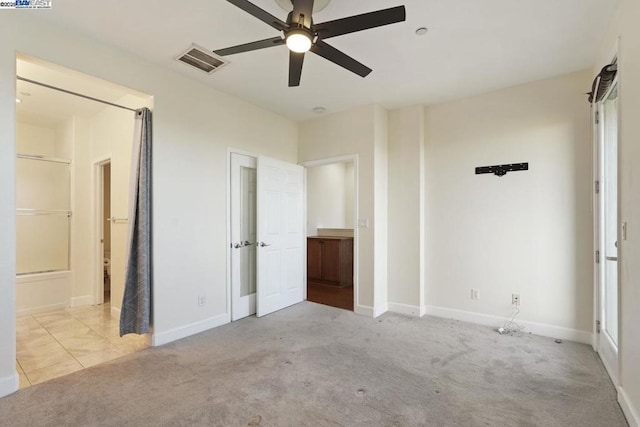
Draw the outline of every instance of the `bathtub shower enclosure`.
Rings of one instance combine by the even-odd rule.
[[[17,307],[19,312],[34,307],[44,310],[67,306],[70,298],[71,212],[71,141],[62,134],[57,135],[52,131],[42,127],[21,125],[19,131],[16,165],[16,251],[17,299],[22,306]]]

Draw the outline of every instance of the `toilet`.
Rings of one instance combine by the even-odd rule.
[[[111,266],[110,253],[106,252],[105,251],[103,262],[104,271],[104,275],[105,279],[109,279],[111,272]]]

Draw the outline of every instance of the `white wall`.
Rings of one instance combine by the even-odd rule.
[[[450,314],[455,310],[505,318],[511,315],[511,293],[521,294],[520,320],[546,325],[546,332],[590,343],[592,327],[592,267],[593,257],[591,203],[591,163],[589,107],[584,94],[591,84],[591,72],[580,72],[426,108],[427,273],[427,312]],[[529,161],[529,171],[512,172],[503,177],[492,175],[475,175],[475,167],[505,164]],[[471,300],[471,288],[479,289],[480,300]]]
[[[17,150],[19,154],[39,155],[52,157],[56,157],[56,132],[55,128],[35,125],[30,123],[19,122],[16,124],[17,140]]]
[[[386,112],[376,105],[369,105],[307,121],[301,123],[299,131],[299,152],[298,159],[300,163],[358,154],[358,196],[356,208],[360,219],[368,220],[368,228],[360,228],[356,230],[358,263],[359,267],[356,277],[358,279],[355,311],[362,314],[377,315],[386,310],[386,300],[384,306],[375,306],[374,290],[378,285],[386,287],[386,283],[381,283],[382,279],[374,270],[374,263],[378,261],[374,250],[374,246],[385,253],[378,252],[377,257],[382,258],[379,262],[386,264],[386,242],[381,234],[382,230],[376,229],[377,220],[386,221],[386,203],[383,212],[375,201],[377,191],[381,192],[382,188],[375,186],[376,156],[385,156],[386,129],[383,128]],[[384,136],[376,136],[376,132],[385,132]],[[379,165],[378,172],[383,173]]]
[[[424,242],[425,236],[424,223],[425,219],[424,206],[424,123],[425,115],[423,106],[414,106],[389,112],[389,202],[388,206],[389,224],[389,310],[416,316],[424,315]]]
[[[620,0],[616,14],[609,27],[608,34],[602,44],[600,58],[592,73],[592,78],[605,65],[609,62],[619,38],[619,79],[620,99],[619,166],[619,210],[620,223],[627,222],[627,240],[619,239],[620,287],[620,377],[619,400],[631,426],[636,427],[640,425],[640,341],[637,330],[640,323],[640,255],[640,177],[637,171],[640,160],[640,27],[638,23],[640,16],[640,3],[635,0]]]
[[[374,194],[375,220],[373,224],[375,236],[374,255],[374,315],[378,315],[388,311],[388,184],[388,112],[379,106],[374,106]]]
[[[73,174],[72,185],[73,207],[71,249],[71,265],[74,279],[72,288],[70,305],[76,306],[94,302],[91,287],[93,283],[92,273],[93,269],[91,257],[92,251],[92,240],[93,220],[86,209],[90,209],[90,200],[93,190],[90,165],[90,152],[91,142],[90,119],[79,114],[66,120],[66,128],[73,141]]]
[[[15,271],[14,218],[15,182],[15,52],[21,52],[154,95],[153,200],[154,340],[156,344],[186,336],[228,321],[226,271],[226,147],[233,147],[293,162],[297,159],[297,128],[295,123],[170,71],[166,71],[131,54],[105,45],[68,30],[32,20],[31,15],[9,11],[0,15],[0,36],[4,41],[0,46],[0,182],[0,199],[9,202],[0,204],[0,228],[3,232],[0,248],[0,396],[17,389],[15,370],[15,306],[14,289]],[[198,295],[206,294],[207,305],[198,308]]]
[[[72,268],[74,276],[71,306],[85,305],[97,302],[99,296],[96,292],[99,284],[95,281],[102,279],[102,255],[97,255],[95,243],[99,240],[96,209],[97,181],[95,165],[110,158],[112,175],[111,212],[114,217],[127,219],[128,213],[130,163],[134,124],[134,112],[113,107],[106,107],[94,114],[85,116],[77,115],[69,119],[67,123],[74,142],[73,183],[73,209]],[[111,226],[112,232],[109,237],[105,235],[114,246],[111,258],[111,297],[112,315],[118,316],[123,295],[127,228],[127,223],[118,223]],[[116,102],[122,105],[146,106],[152,104],[150,99],[132,95],[127,95]]]
[[[353,207],[354,203],[353,182],[353,163],[348,163],[336,163],[308,168],[307,173],[307,236],[316,236],[318,228],[353,228]]]
[[[353,162],[348,162],[344,164],[345,166],[345,173],[344,177],[345,189],[344,193],[345,207],[345,223],[344,227],[350,229],[354,229],[355,207],[355,166]]]
[[[85,179],[91,180],[94,176],[94,165],[109,158],[111,162],[111,213],[112,217],[123,219],[129,217],[129,184],[130,180],[132,147],[135,119],[135,113],[127,110],[111,107],[107,107],[89,119],[91,136],[90,143],[89,174]],[[111,300],[112,314],[118,317],[124,293],[124,282],[126,266],[127,241],[128,223],[122,222],[116,222],[111,224]],[[89,235],[95,235],[96,221],[96,211],[95,186],[87,196],[83,207],[85,215],[89,215],[91,228]],[[145,106],[145,100],[129,95],[117,102],[122,105],[130,105]],[[102,257],[95,258],[95,246],[91,252],[83,254],[84,260],[79,262],[102,264]],[[89,288],[83,291],[89,295],[93,295],[94,288]],[[85,283],[94,285],[96,276]]]
[[[13,48],[4,48],[11,43],[3,43],[0,47],[0,200],[4,201],[0,206],[0,230],[2,230],[2,239],[0,239],[0,397],[17,390],[18,386],[18,376],[15,369],[15,265],[16,256],[15,245],[15,196],[16,122],[15,99],[16,90],[15,85],[15,58]],[[0,28],[0,33],[6,37],[11,37],[5,31],[6,15],[0,15],[3,24]]]

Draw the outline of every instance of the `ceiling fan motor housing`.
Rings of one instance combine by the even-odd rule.
[[[406,13],[404,5],[325,22],[317,24],[313,22],[312,15],[314,8],[314,0],[289,0],[293,9],[288,15],[286,23],[247,0],[226,0],[275,29],[283,32],[285,37],[275,37],[213,51],[218,55],[222,56],[286,44],[290,51],[289,78],[289,87],[299,86],[305,52],[310,51],[362,77],[366,77],[373,70],[325,42],[325,40],[334,37],[382,26],[401,22],[406,20]]]

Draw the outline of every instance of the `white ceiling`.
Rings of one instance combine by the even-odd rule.
[[[321,105],[330,113],[369,103],[378,103],[389,109],[416,104],[433,104],[592,67],[595,60],[595,53],[617,0],[334,0],[323,10],[313,16],[316,23],[404,4],[407,11],[406,22],[333,38],[327,41],[374,70],[365,80],[311,53],[306,55],[300,88],[288,88],[288,50],[283,46],[229,56],[231,64],[209,76],[173,60],[193,42],[214,50],[279,35],[277,31],[224,0],[192,0],[188,2],[111,0],[107,1],[65,0],[55,2],[53,9],[37,14],[43,19],[76,30],[198,80],[295,120],[314,117],[313,108]],[[286,13],[272,0],[252,0],[257,5],[285,21]],[[413,32],[422,25],[429,28],[427,35],[419,37]]]

